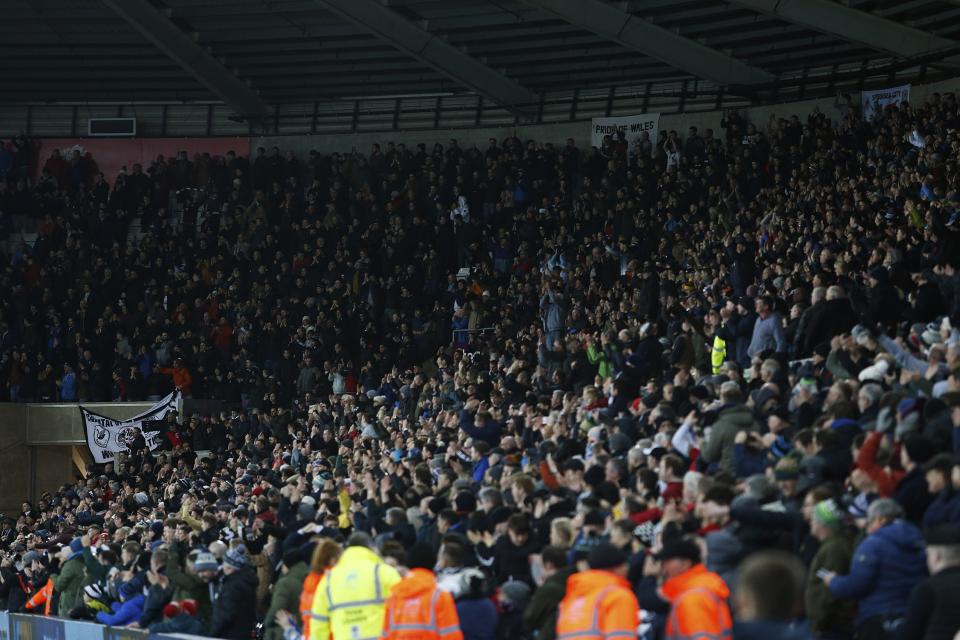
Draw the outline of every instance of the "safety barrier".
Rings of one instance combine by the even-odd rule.
[[[0,640],[206,640],[202,637],[183,634],[152,634],[147,631],[122,627],[113,627],[92,623],[50,617],[0,612]]]

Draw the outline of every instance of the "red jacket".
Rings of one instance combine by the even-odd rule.
[[[901,469],[887,469],[878,464],[876,459],[883,437],[882,433],[874,431],[868,435],[863,445],[859,451],[854,465],[865,472],[877,486],[879,494],[883,497],[891,497],[899,483],[907,473]],[[897,454],[897,448],[895,447],[893,453]]]

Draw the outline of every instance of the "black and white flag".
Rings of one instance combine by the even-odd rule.
[[[160,443],[161,432],[157,427],[157,423],[164,420],[169,413],[177,410],[181,393],[177,390],[162,399],[155,405],[143,413],[125,420],[117,420],[91,412],[83,407],[80,407],[87,443],[96,463],[113,462],[118,452],[125,452],[141,433],[148,449],[152,452]]]

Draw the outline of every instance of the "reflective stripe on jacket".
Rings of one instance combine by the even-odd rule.
[[[671,603],[671,611],[666,624],[665,640],[732,640],[732,619],[726,600],[731,593],[721,578],[716,574],[707,570],[703,564],[698,564],[686,571],[664,582],[662,589],[664,595]]]
[[[712,371],[714,375],[719,375],[721,367],[726,358],[727,352],[726,345],[726,341],[722,339],[718,336],[714,336],[712,349],[711,352],[711,359]]]
[[[437,589],[435,574],[425,569],[413,569],[401,582],[394,587],[386,605],[382,639],[387,640],[463,640],[455,604],[451,593]]]
[[[382,561],[372,550],[362,547],[347,547],[338,563],[323,576],[317,586],[312,608],[310,628],[310,640],[367,640],[376,640],[380,637],[383,625],[384,606],[391,589],[401,580],[397,570]]]
[[[559,607],[556,630],[556,640],[636,640],[639,616],[638,603],[626,580],[608,571],[589,570],[572,575],[567,582],[567,592]]]
[[[323,574],[311,571],[305,579],[301,594],[299,608],[302,624],[302,634],[303,638],[310,639],[310,625],[312,608],[317,586]]]
[[[45,585],[30,598],[25,605],[25,609],[32,611],[43,607],[42,615],[46,616],[50,615],[54,589],[52,579],[48,579]]]

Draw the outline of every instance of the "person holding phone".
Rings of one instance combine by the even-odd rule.
[[[833,596],[823,580],[829,573],[845,574],[849,571],[854,549],[853,539],[845,522],[845,515],[833,498],[817,502],[810,513],[810,532],[820,543],[819,550],[812,560],[808,574],[805,596],[805,608],[811,629],[819,638],[843,638],[852,636],[855,613],[855,603],[850,600],[842,600]]]

